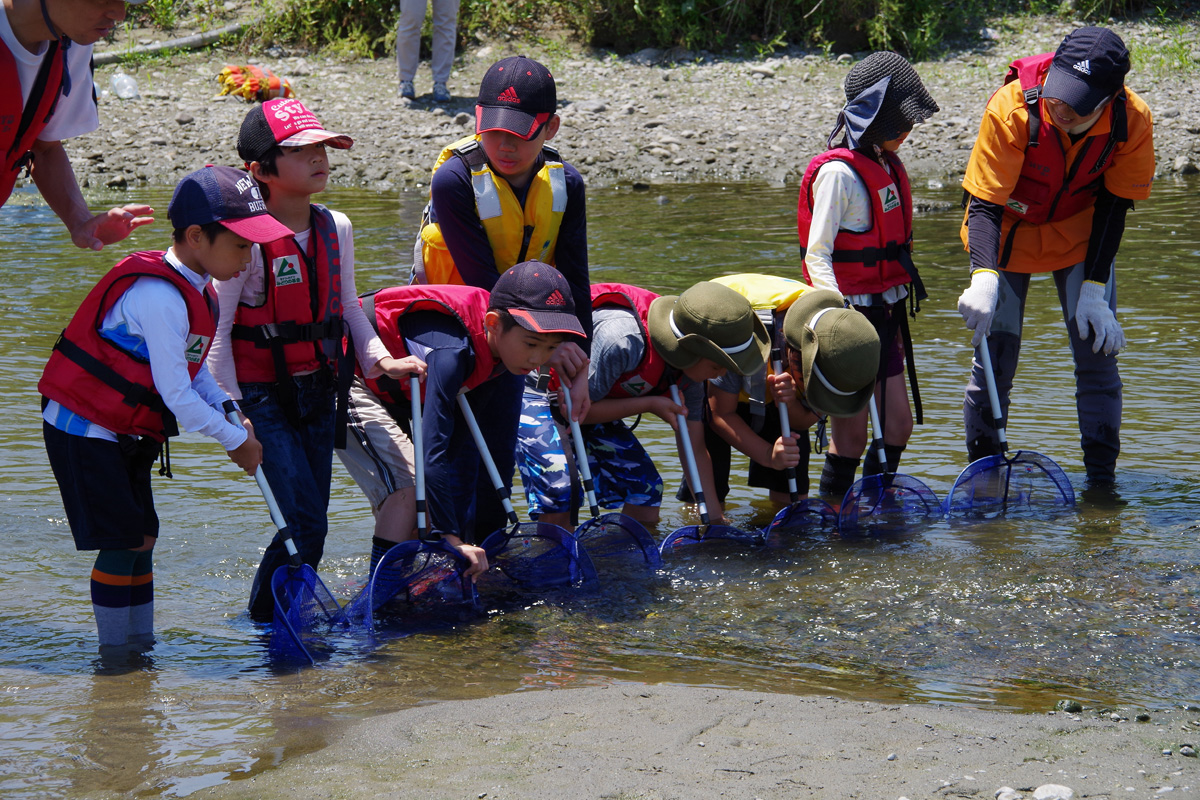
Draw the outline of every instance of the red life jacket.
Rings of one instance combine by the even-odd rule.
[[[49,44],[29,95],[31,103],[25,106],[14,56],[5,44],[0,40],[0,75],[5,75],[5,80],[0,82],[0,153],[4,154],[0,168],[0,207],[10,196],[21,169],[29,163],[32,146],[49,121],[56,107],[64,81],[61,42],[57,40]]]
[[[290,375],[309,373],[338,362],[343,336],[340,271],[340,245],[332,215],[325,207],[313,204],[311,214],[310,255],[299,248],[293,236],[261,245],[264,289],[258,306],[239,303],[231,334],[238,383],[281,383]]]
[[[194,379],[203,365],[215,332],[214,301],[210,291],[200,292],[166,262],[161,250],[133,253],[113,267],[88,294],[55,345],[38,386],[40,394],[90,421],[118,434],[143,435],[161,441],[179,433],[174,418],[156,390],[149,361],[128,351],[101,335],[100,328],[107,313],[138,278],[147,276],[165,279],[179,290],[187,305],[189,328],[186,351],[189,376]]]
[[[892,175],[873,158],[855,150],[836,148],[816,156],[809,164],[800,187],[797,217],[802,259],[808,250],[813,207],[812,185],[821,166],[835,159],[847,163],[865,183],[871,205],[871,228],[863,232],[840,230],[835,237],[832,264],[839,290],[844,294],[877,294],[896,286],[912,283],[917,300],[926,299],[925,290],[911,258],[912,234],[912,209],[911,188],[905,168],[894,154],[884,150]],[[803,272],[807,281],[811,281],[806,265]]]
[[[416,312],[433,311],[451,316],[463,327],[468,336],[474,360],[473,366],[463,385],[463,389],[470,390],[491,378],[497,363],[487,339],[484,317],[488,309],[489,291],[480,288],[460,285],[436,284],[394,287],[363,295],[359,300],[368,318],[375,326],[381,340],[394,358],[403,358],[409,355],[400,326],[402,316]],[[401,381],[385,376],[365,380],[372,392],[386,404],[407,406],[411,389],[408,380]]]
[[[642,358],[635,368],[620,376],[608,393],[607,398],[624,398],[664,394],[667,388],[667,363],[654,348],[649,334],[647,322],[650,304],[660,295],[635,286],[616,283],[591,284],[591,297],[594,310],[604,306],[618,306],[632,310],[638,322],[645,345]]]
[[[1112,155],[1117,144],[1127,140],[1126,98],[1123,89],[1114,100],[1108,113],[1113,114],[1109,137],[1101,142],[1102,136],[1087,137],[1082,150],[1068,170],[1061,137],[1053,129],[1048,136],[1041,136],[1041,88],[1054,54],[1045,53],[1016,60],[1010,64],[1005,83],[1019,79],[1028,115],[1029,135],[1022,170],[1006,204],[1006,211],[1023,221],[1035,224],[1066,219],[1092,206],[1104,172],[1112,165]]]

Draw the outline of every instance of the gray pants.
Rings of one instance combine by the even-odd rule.
[[[457,18],[459,9],[459,0],[430,0],[432,7],[432,59],[431,66],[434,82],[447,82],[450,76],[455,52]],[[401,0],[396,43],[399,80],[413,80],[418,67],[420,51],[420,36],[426,13],[427,0]]]
[[[1075,321],[1075,311],[1083,278],[1083,264],[1053,271],[1075,367],[1076,403],[1086,475],[1090,482],[1109,482],[1114,479],[1115,465],[1120,449],[1120,428],[1122,412],[1122,389],[1116,354],[1092,353],[1093,333],[1089,330],[1086,340],[1079,336]],[[1000,271],[999,298],[988,341],[1002,413],[1007,420],[1009,399],[1020,351],[1022,324],[1030,274]],[[963,411],[968,453],[971,460],[1000,452],[981,365],[976,354],[966,390]],[[1106,294],[1111,309],[1116,310],[1115,268],[1111,272]]]

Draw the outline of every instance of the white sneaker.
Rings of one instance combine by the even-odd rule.
[[[409,80],[402,80],[400,83],[399,93],[401,98],[415,99],[415,89],[413,81]]]

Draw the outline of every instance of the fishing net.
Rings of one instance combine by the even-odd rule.
[[[496,584],[503,584],[523,592],[534,592],[558,589],[584,588],[597,582],[596,570],[588,554],[572,534],[559,526],[547,523],[526,522],[518,524],[509,529],[501,529],[488,536],[481,545],[487,554],[491,569],[480,577],[481,588],[499,588]]]
[[[844,532],[868,528],[877,532],[902,530],[908,525],[941,512],[941,503],[934,492],[922,482],[908,475],[891,473],[867,476],[854,483],[846,494],[838,514],[838,530]]]
[[[647,565],[653,569],[661,566],[661,556],[657,544],[653,538],[639,522],[623,514],[613,512],[587,520],[576,529],[575,538],[587,551],[593,562],[636,557],[643,559]]]
[[[462,575],[467,563],[455,549],[440,542],[431,543],[413,540],[395,545],[381,558],[370,579],[359,594],[347,605],[344,613],[348,622],[373,630],[380,618],[386,616],[389,621],[433,622],[436,618],[456,622],[478,608],[478,601],[473,582]]]
[[[1068,507],[1075,505],[1075,493],[1066,474],[1054,461],[1035,451],[1018,451],[1010,458],[1000,455],[987,456],[973,462],[959,475],[946,499],[944,510],[946,515],[970,515],[989,516],[1013,510]]]
[[[702,524],[682,527],[674,531],[666,537],[660,547],[660,552],[664,555],[692,545],[708,542],[722,542],[735,544],[760,546],[766,542],[762,531],[751,532],[727,525],[708,525]]]
[[[836,525],[838,514],[828,503],[819,498],[805,498],[779,511],[764,532],[768,535],[778,532],[800,533],[810,529]]]
[[[332,626],[342,620],[341,608],[310,565],[278,567],[272,577],[271,584],[275,605],[270,644],[272,655],[283,660],[316,662],[318,658],[328,656],[330,649],[327,638]]]

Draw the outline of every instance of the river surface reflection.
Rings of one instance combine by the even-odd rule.
[[[86,589],[92,556],[75,552],[41,442],[36,383],[50,346],[83,295],[120,253],[85,254],[71,247],[50,212],[36,203],[11,203],[0,211],[0,304],[0,379],[9,422],[0,429],[0,534],[0,681],[0,794],[7,798],[111,796],[176,797],[271,767],[323,744],[343,723],[428,701],[618,681],[668,682],[899,702],[934,702],[1025,711],[1045,710],[1061,697],[1120,707],[1158,707],[1200,700],[1197,611],[1198,354],[1200,290],[1200,224],[1194,184],[1162,182],[1131,216],[1118,266],[1121,318],[1131,346],[1121,357],[1126,402],[1118,504],[1083,503],[1068,513],[966,524],[937,521],[895,538],[842,540],[819,532],[754,552],[699,552],[670,559],[657,577],[611,576],[597,596],[507,609],[451,632],[386,641],[372,652],[347,644],[322,666],[297,672],[272,668],[262,632],[242,612],[253,569],[273,529],[254,485],[211,444],[189,435],[171,449],[176,480],[154,479],[163,535],[156,550],[157,630],[153,669],[124,675],[94,675],[95,634]],[[744,185],[670,186],[639,193],[617,187],[591,192],[588,211],[594,281],[627,281],[666,293],[730,271],[796,273],[795,189]],[[954,304],[967,279],[955,210],[918,217],[918,261],[932,297],[913,326],[927,420],[915,433],[902,468],[944,495],[964,463],[960,404],[971,352]],[[1009,427],[1009,441],[1053,457],[1080,484],[1082,475],[1066,339],[1050,279],[1034,278],[1026,324],[1027,336]],[[398,283],[424,198],[333,190],[323,199],[355,221],[359,290]],[[338,465],[323,579],[343,599],[354,593],[365,570],[371,522],[364,500]],[[672,486],[681,478],[666,426],[645,419],[639,431]],[[766,524],[772,512],[743,487],[730,499],[733,520],[745,526]],[[162,221],[137,233],[133,247],[165,247],[167,191],[147,192]],[[691,518],[673,500],[666,506],[660,537]],[[955,201],[956,191],[925,191],[928,200]]]

